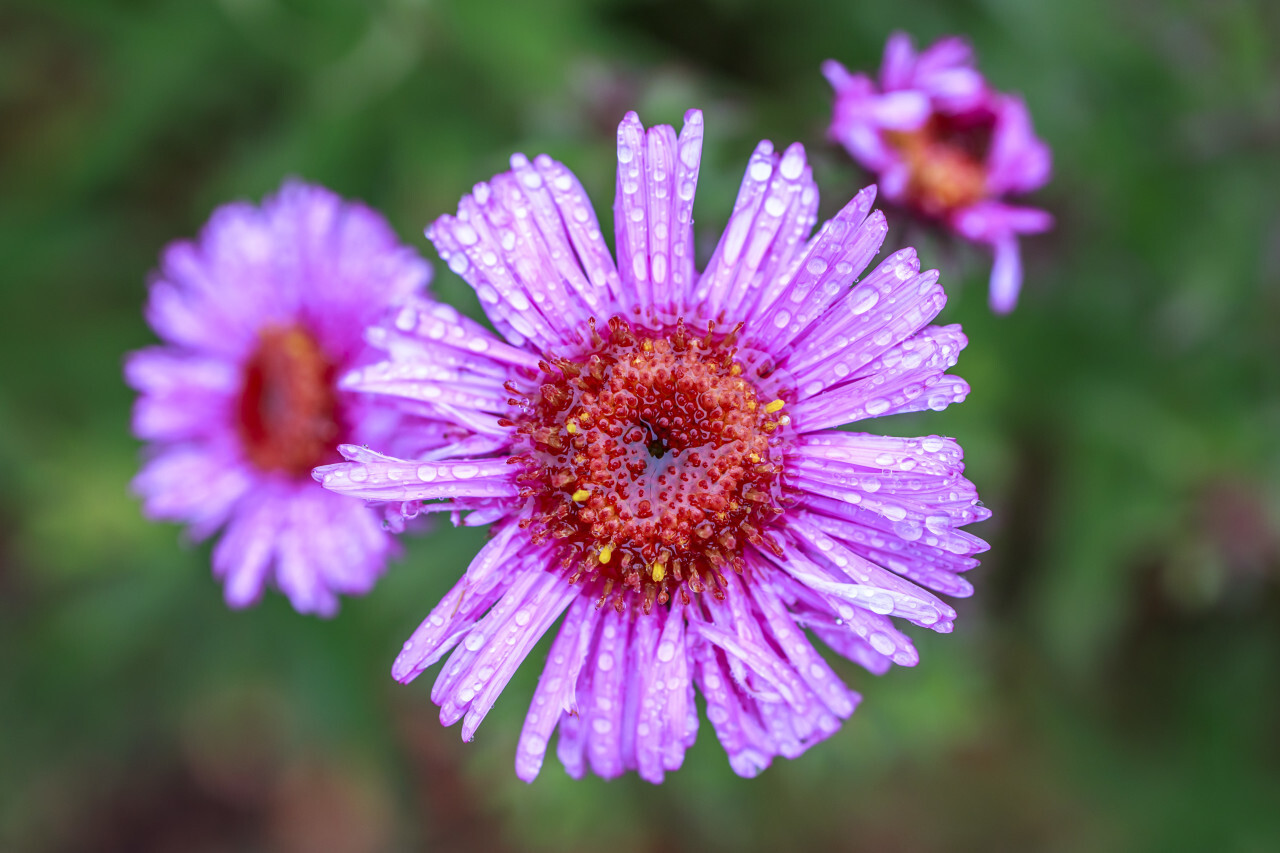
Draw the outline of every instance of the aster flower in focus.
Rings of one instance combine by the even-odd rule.
[[[1045,232],[1052,226],[1052,218],[1046,211],[1010,204],[1006,197],[1042,187],[1050,177],[1051,159],[1048,147],[1035,136],[1026,105],[1020,97],[993,91],[974,67],[971,47],[959,37],[943,38],[917,55],[907,34],[896,33],[888,40],[878,82],[863,74],[852,74],[833,59],[823,64],[823,72],[837,93],[830,133],[861,165],[876,175],[883,194],[971,241],[991,246],[994,252],[989,301],[994,312],[1006,313],[1015,307],[1023,277],[1017,235]]]
[[[140,393],[133,416],[134,433],[149,443],[147,460],[133,484],[150,518],[187,523],[190,536],[200,540],[224,528],[213,554],[213,568],[233,608],[253,604],[269,584],[280,588],[298,611],[331,616],[337,609],[338,595],[368,592],[395,547],[380,515],[368,506],[321,489],[309,475],[313,467],[339,458],[335,448],[341,442],[396,442],[399,451],[412,457],[450,442],[458,428],[338,387],[336,379],[359,364],[367,349],[362,333],[395,303],[419,293],[430,279],[430,265],[400,242],[380,214],[319,187],[290,182],[260,207],[243,202],[217,208],[198,239],[169,245],[150,287],[146,318],[164,343],[129,355],[125,369],[127,382]]]
[[[382,332],[387,359],[354,372],[349,386],[413,404],[431,403],[493,442],[496,450],[417,463],[355,446],[341,448],[350,462],[321,467],[315,475],[329,489],[375,501],[421,501],[493,526],[490,542],[402,648],[392,675],[407,682],[448,654],[431,693],[447,726],[459,721],[468,741],[535,643],[563,615],[526,718],[515,761],[519,778],[533,780],[558,729],[557,755],[570,774],[610,777],[632,770],[654,783],[679,766],[699,727],[695,690],[735,772],[754,776],[778,755],[794,757],[837,730],[859,701],[811,644],[814,637],[875,673],[918,662],[917,652],[894,618],[947,633],[956,612],[933,593],[967,596],[972,589],[962,576],[986,545],[958,527],[988,516],[962,472],[961,449],[946,437],[898,438],[836,430],[844,424],[901,412],[945,408],[969,392],[963,380],[945,373],[967,341],[957,326],[928,326],[946,300],[935,271],[921,272],[913,249],[894,252],[855,285],[883,241],[887,224],[867,187],[815,234],[819,196],[800,144],[779,153],[765,140],[752,154],[732,215],[706,270],[694,270],[692,211],[701,155],[702,115],[691,110],[679,135],[669,125],[645,129],[633,112],[618,127],[615,264],[590,203],[572,172],[547,156],[511,158],[512,169],[480,185],[426,232],[450,267],[469,282],[502,338],[433,306],[409,304]]]

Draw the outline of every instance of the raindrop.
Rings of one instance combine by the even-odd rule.
[[[896,645],[893,640],[888,634],[877,632],[870,636],[869,641],[874,650],[883,655],[889,655],[894,652]]]

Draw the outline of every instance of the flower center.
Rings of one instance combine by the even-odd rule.
[[[342,432],[334,383],[336,366],[330,362],[311,335],[299,327],[286,328],[268,327],[261,332],[257,347],[245,364],[243,383],[238,406],[238,427],[246,454],[256,467],[264,471],[281,471],[294,476],[306,476],[315,466],[336,460],[335,447]]]
[[[935,115],[923,127],[914,131],[895,131],[886,133],[887,140],[903,156],[910,173],[907,189],[907,197],[927,215],[939,217],[978,201],[986,195],[986,172],[985,161],[994,126],[994,117],[984,114],[973,117]]]
[[[679,594],[686,604],[690,594],[708,590],[722,599],[725,567],[741,573],[746,543],[780,550],[765,528],[781,513],[777,455],[773,449],[790,418],[779,415],[784,401],[762,396],[749,375],[766,380],[771,368],[744,366],[733,343],[737,332],[716,338],[710,325],[704,337],[689,335],[682,320],[661,333],[637,329],[615,317],[602,337],[591,322],[592,351],[577,360],[557,359],[544,367],[538,392],[513,402],[523,410],[509,423],[527,438],[528,450],[512,460],[524,468],[518,479],[533,502],[534,516],[527,524],[536,542],[558,542],[561,563],[571,583],[601,581],[599,605],[610,599],[621,609],[623,594],[640,595],[645,612]]]

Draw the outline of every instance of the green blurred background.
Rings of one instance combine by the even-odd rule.
[[[1021,2],[642,0],[310,2],[297,0],[8,0],[0,8],[0,495],[0,850],[499,850],[1280,850],[1280,5],[1261,0]],[[194,234],[217,203],[269,193],[289,174],[320,182],[384,210],[404,238],[434,259],[420,229],[515,152],[550,152],[574,168],[609,222],[616,122],[631,107],[648,123],[677,123],[690,105],[706,110],[707,140],[696,212],[701,257],[714,246],[755,141],[805,142],[830,216],[867,178],[824,138],[830,95],[817,67],[828,56],[871,70],[895,27],[924,42],[953,31],[970,36],[994,85],[1023,92],[1055,157],[1055,181],[1032,199],[1058,215],[1054,233],[1026,240],[1027,286],[1012,317],[988,315],[984,253],[899,226],[888,245],[915,244],[952,295],[941,320],[963,323],[972,341],[957,370],[974,386],[969,402],[945,412],[887,420],[884,432],[954,434],[994,518],[974,530],[993,543],[952,636],[918,633],[922,665],[877,678],[840,663],[865,703],[832,740],[750,782],[734,777],[706,721],[683,769],[658,788],[635,779],[570,781],[553,760],[531,787],[513,777],[514,745],[539,665],[526,666],[469,746],[439,725],[427,694],[434,673],[405,688],[387,674],[395,652],[482,541],[481,532],[446,530],[414,542],[378,588],[329,622],[295,615],[277,594],[249,612],[228,612],[208,568],[208,548],[183,546],[177,526],[146,524],[127,488],[140,448],[127,429],[131,395],[119,378],[122,353],[154,341],[140,315],[147,275],[166,241]],[[474,311],[468,288],[437,262],[437,293]]]

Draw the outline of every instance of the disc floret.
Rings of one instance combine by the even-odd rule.
[[[890,145],[897,149],[908,167],[909,177],[906,189],[908,199],[928,216],[941,217],[980,201],[987,195],[987,171],[986,160],[994,127],[995,116],[984,111],[975,115],[954,116],[936,113],[917,131],[888,131],[886,138]]]
[[[644,610],[705,591],[723,599],[726,569],[743,574],[745,544],[780,550],[767,528],[782,513],[777,445],[789,422],[780,396],[761,393],[772,372],[768,364],[746,364],[735,345],[737,329],[718,337],[711,323],[702,336],[692,334],[682,321],[653,332],[614,317],[602,331],[590,323],[590,349],[576,358],[555,358],[543,365],[538,389],[512,399],[519,412],[509,423],[526,439],[527,450],[512,459],[523,467],[518,479],[534,510],[526,525],[536,542],[556,543],[560,565],[572,583],[599,583],[599,604],[611,601],[620,608],[625,594],[641,595]]]
[[[310,333],[300,326],[284,328],[269,326],[260,331],[258,343],[243,366],[243,380],[237,407],[237,424],[246,457],[261,471],[278,471],[294,477],[307,477],[312,468],[332,460],[342,432],[339,407],[334,381],[336,368]]]

